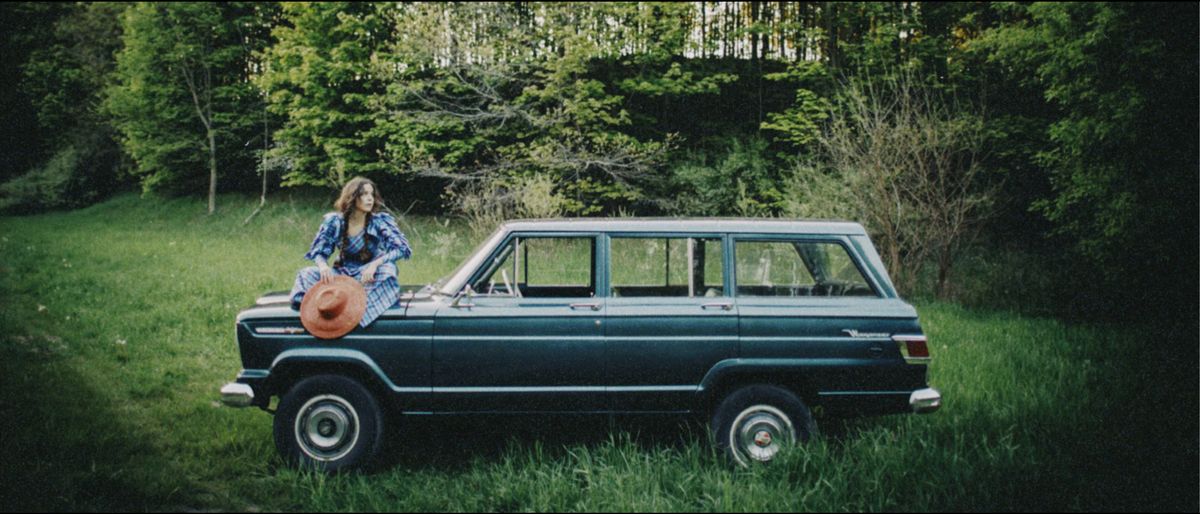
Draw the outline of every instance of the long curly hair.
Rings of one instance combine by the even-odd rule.
[[[357,200],[365,193],[365,186],[370,184],[374,199],[371,211],[366,214],[364,220],[364,230],[369,225],[374,214],[387,210],[384,200],[374,182],[364,177],[354,177],[344,185],[338,198],[334,203],[334,208],[342,214],[343,222],[341,233],[341,248],[345,249],[349,242],[348,225],[351,214],[356,207]],[[361,262],[368,262],[372,256],[367,244],[364,244],[362,249],[354,256]],[[345,253],[341,251],[335,265],[341,265]]]

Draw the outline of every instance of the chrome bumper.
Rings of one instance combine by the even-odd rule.
[[[229,383],[222,387],[220,391],[221,397],[221,402],[225,405],[232,407],[248,407],[252,405],[254,400],[254,393],[252,388],[248,384],[233,382],[235,383]]]
[[[930,413],[939,409],[941,402],[941,397],[940,392],[932,388],[927,388],[918,390],[912,392],[909,399],[909,403],[914,413],[921,414]]]

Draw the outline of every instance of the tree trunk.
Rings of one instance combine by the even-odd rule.
[[[946,298],[946,286],[953,262],[952,257],[951,246],[947,243],[941,250],[939,254],[938,265],[938,274],[936,292],[936,296],[940,299]]]
[[[265,206],[268,183],[267,154],[269,147],[269,120],[265,104],[264,107],[264,115],[263,152],[261,156],[261,169],[263,177],[261,201],[260,202],[260,207]]]
[[[215,136],[214,132],[211,128],[207,130],[207,136],[209,149],[210,179],[208,201],[208,214],[213,214],[215,210],[215,198],[217,182],[217,172],[216,157]]]

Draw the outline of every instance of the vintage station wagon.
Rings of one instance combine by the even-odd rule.
[[[928,348],[914,308],[900,299],[862,225],[846,222],[747,219],[583,219],[514,221],[504,224],[449,276],[409,294],[369,326],[329,341],[307,335],[284,293],[269,294],[237,316],[236,332],[244,370],[220,391],[225,405],[270,408],[272,397],[278,397],[273,431],[279,453],[288,461],[332,471],[362,467],[380,451],[389,414],[415,416],[482,414],[699,414],[710,420],[715,443],[737,464],[768,461],[793,442],[804,442],[816,432],[813,408],[831,417],[933,411],[940,406],[940,393],[927,385]]]

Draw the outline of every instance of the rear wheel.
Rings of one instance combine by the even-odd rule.
[[[817,433],[816,425],[807,406],[793,393],[780,387],[767,385],[752,385],[736,390],[721,402],[715,412],[711,424],[714,440],[727,457],[744,468],[755,462],[769,462],[793,445],[805,443]]]
[[[281,400],[274,421],[274,437],[278,452],[290,464],[319,469],[328,472],[335,472],[362,469],[373,461],[379,452],[383,442],[384,427],[382,413],[373,395],[357,381],[338,375],[320,375],[305,379],[291,388]]]

